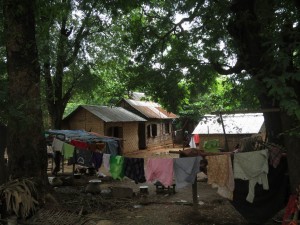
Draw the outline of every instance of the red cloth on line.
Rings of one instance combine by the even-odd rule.
[[[288,203],[286,207],[285,212],[283,218],[282,225],[289,225],[289,222],[287,220],[296,212],[297,208],[297,195],[290,195]]]
[[[71,142],[70,143],[74,146],[81,149],[88,149],[88,144],[82,141],[76,140],[71,140]]]
[[[195,143],[195,144],[199,144],[200,140],[199,134],[195,134],[193,135]]]

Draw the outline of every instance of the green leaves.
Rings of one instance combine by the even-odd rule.
[[[299,81],[300,74],[296,72],[297,73],[283,73],[282,75],[278,76],[274,76],[269,78],[265,78],[264,81],[269,90],[269,95],[272,96],[280,102],[280,106],[289,114],[287,115],[293,116],[298,120],[300,121],[300,115],[299,94],[299,89],[297,85]]]
[[[117,1],[39,1],[39,19],[37,25],[41,65],[49,65],[52,83],[56,77],[59,63],[64,63],[61,94],[67,94],[71,87],[72,101],[102,104],[110,103],[110,99],[119,99],[131,91],[143,91],[172,111],[181,113],[189,105],[206,108],[206,112],[217,109],[226,109],[258,107],[257,97],[266,91],[278,101],[282,101],[281,105],[291,114],[298,115],[299,94],[297,90],[300,81],[299,70],[299,12],[293,3],[288,1],[278,2],[258,1],[254,8],[240,1],[198,1],[194,0],[182,1]],[[231,76],[220,82],[216,71]],[[59,46],[59,41],[63,33],[64,39]]]

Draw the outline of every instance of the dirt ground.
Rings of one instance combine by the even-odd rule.
[[[202,180],[197,182],[197,196],[198,204],[193,204],[192,186],[176,190],[175,195],[171,192],[156,193],[156,188],[154,184],[147,183],[141,184],[136,184],[131,180],[125,177],[122,181],[109,179],[109,176],[103,178],[100,185],[101,189],[101,194],[92,194],[84,192],[88,181],[97,177],[84,175],[79,179],[69,180],[73,184],[54,187],[51,195],[45,197],[45,206],[30,220],[31,224],[57,224],[61,225],[65,224],[106,225],[164,225],[244,225],[248,224],[238,212],[234,208],[228,200],[220,197],[212,187]],[[178,157],[178,154],[169,154],[169,151],[179,150],[179,148],[165,148],[152,151],[144,151],[129,155],[133,157]],[[111,191],[113,187],[126,188],[131,188],[133,192],[133,198],[115,198],[111,197]],[[140,194],[140,186],[148,186],[148,194]],[[265,225],[270,225],[281,224],[272,219]],[[108,174],[101,168],[104,173]],[[64,176],[60,175],[61,179]]]

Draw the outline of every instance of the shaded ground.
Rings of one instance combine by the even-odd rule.
[[[198,182],[198,199],[199,203],[196,210],[192,203],[192,194],[191,187],[180,189],[174,194],[156,194],[154,185],[149,185],[149,194],[145,196],[139,195],[139,187],[128,179],[121,181],[114,181],[101,184],[103,190],[107,190],[108,187],[116,186],[121,187],[132,187],[135,194],[134,198],[115,199],[110,197],[105,194],[99,195],[92,195],[84,192],[84,186],[68,187],[61,187],[55,188],[53,195],[59,203],[54,205],[55,208],[66,210],[74,215],[82,214],[79,221],[73,224],[99,224],[106,225],[111,224],[152,225],[163,225],[167,224],[174,225],[237,225],[237,224],[244,225],[249,224],[242,217],[233,207],[230,202],[216,194],[216,190],[211,188],[206,182]],[[56,223],[47,223],[50,224],[72,224],[67,221],[66,216]],[[270,220],[269,225],[280,224]],[[42,224],[47,224],[44,217]]]
[[[107,179],[102,181],[101,185],[102,194],[90,194],[85,192],[85,188],[89,180],[96,177],[84,176],[82,178],[73,180],[73,186],[65,186],[55,187],[52,196],[56,199],[54,200],[50,197],[46,198],[45,208],[31,220],[31,224],[86,224],[109,225],[114,224],[121,225],[125,224],[136,225],[214,225],[244,225],[248,224],[236,210],[232,206],[229,201],[219,196],[213,188],[205,182],[197,182],[198,194],[198,205],[195,207],[192,202],[192,187],[190,186],[181,189],[177,189],[175,194],[170,194],[166,192],[161,194],[157,194],[155,186],[149,183],[141,184],[136,184],[126,177],[122,181]],[[134,195],[132,198],[112,198],[109,191],[113,187],[127,187],[132,188]],[[151,152],[147,151],[134,154],[137,157],[178,157],[178,155],[167,154],[169,150],[176,150],[174,149],[161,149]],[[149,192],[147,195],[140,195],[140,186],[147,185]],[[281,224],[271,220],[266,225],[270,225]]]

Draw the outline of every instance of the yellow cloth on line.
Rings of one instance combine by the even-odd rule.
[[[231,200],[233,199],[234,183],[233,171],[232,166],[231,157],[228,153],[223,155],[207,156],[206,158],[208,162],[207,169],[208,184],[210,184],[214,187],[217,187],[218,189],[217,193],[223,197]]]

